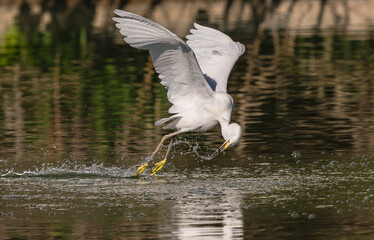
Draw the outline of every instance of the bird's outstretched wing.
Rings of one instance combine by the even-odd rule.
[[[211,28],[200,25],[195,23],[194,25],[195,29],[190,29],[191,34],[187,36],[187,44],[191,47],[195,54],[200,67],[211,87],[218,92],[227,92],[227,81],[233,66],[237,60],[245,51],[244,45],[238,42],[233,42],[231,38],[219,31]]]
[[[184,111],[196,102],[197,103],[203,99],[209,100],[214,93],[206,81],[197,62],[197,60],[191,48],[180,38],[165,28],[154,22],[139,15],[116,9],[114,12],[119,16],[112,19],[116,22],[116,27],[120,29],[120,33],[125,37],[124,40],[131,46],[136,48],[149,50],[156,71],[159,75],[162,84],[167,88],[168,92],[167,96],[169,100],[173,105],[169,110],[170,113],[178,113]]]

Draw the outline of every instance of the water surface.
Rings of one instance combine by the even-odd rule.
[[[156,3],[139,3],[131,1],[113,6],[104,1],[89,3],[57,1],[49,4],[15,2],[0,5],[0,11],[4,12],[0,32],[0,234],[5,239],[271,239],[372,239],[374,235],[374,110],[374,21],[371,11],[374,1],[277,1],[269,5],[252,1],[160,1]],[[148,54],[125,45],[111,20],[113,8],[126,9],[158,21],[182,37],[187,34],[194,21],[221,30],[246,46],[247,51],[237,62],[230,77],[228,90],[236,102],[231,120],[242,125],[243,135],[239,144],[213,160],[203,160],[223,142],[219,127],[205,134],[181,134],[172,149],[170,162],[157,175],[150,177],[150,168],[137,179],[130,176],[154,149],[166,131],[154,126],[155,121],[168,115],[170,104],[153,68]],[[164,146],[156,158],[161,160],[166,150]]]

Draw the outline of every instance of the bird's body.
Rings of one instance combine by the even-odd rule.
[[[226,93],[214,93],[211,98],[207,99],[204,101],[193,101],[188,102],[189,106],[188,108],[184,109],[184,111],[177,113],[168,118],[161,119],[155,123],[159,125],[170,122],[164,126],[164,129],[176,129],[185,132],[191,131],[196,132],[205,132],[210,130],[214,127],[219,123],[230,123],[231,112],[233,105],[233,101],[231,96]]]
[[[150,158],[150,161],[166,139],[184,132],[204,132],[210,130],[219,123],[225,142],[220,148],[221,152],[228,147],[237,144],[241,136],[241,127],[235,123],[230,124],[231,114],[233,107],[233,98],[226,92],[228,77],[235,62],[245,52],[245,48],[240,42],[234,42],[226,35],[214,29],[195,24],[195,29],[191,29],[192,34],[187,36],[187,43],[165,28],[154,22],[138,15],[120,10],[114,10],[119,17],[113,18],[122,35],[125,36],[124,40],[134,48],[149,50],[155,69],[161,80],[161,84],[166,87],[168,99],[172,104],[168,112],[174,115],[156,121],[155,125],[164,125],[164,129],[176,129],[174,133],[164,136],[160,143]],[[166,155],[164,160],[156,164],[153,174],[157,172],[166,162]],[[148,165],[148,161],[140,167],[137,174],[143,171]],[[170,150],[171,144],[170,142],[167,154]]]

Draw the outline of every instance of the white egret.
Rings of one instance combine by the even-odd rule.
[[[244,45],[238,42],[234,42],[230,37],[217,30],[194,23],[195,29],[190,30],[191,34],[187,36],[187,43],[170,31],[156,23],[139,15],[117,9],[113,12],[119,16],[113,19],[127,43],[134,48],[148,50],[151,56],[154,67],[159,76],[162,85],[166,87],[168,99],[172,105],[169,110],[172,116],[156,121],[155,126],[164,124],[164,129],[175,129],[176,131],[164,136],[146,163],[140,166],[135,174],[136,176],[145,170],[166,139],[172,138],[163,160],[155,164],[152,175],[161,169],[165,164],[172,145],[173,137],[180,133],[191,132],[204,132],[209,130],[220,123],[222,135],[225,141],[210,157],[213,158],[225,149],[238,143],[241,136],[241,127],[236,123],[230,123],[231,115],[233,108],[233,99],[227,92],[227,81],[233,66],[237,60],[245,51]]]

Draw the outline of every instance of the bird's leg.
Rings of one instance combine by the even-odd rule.
[[[165,140],[168,139],[170,134],[164,136],[163,137],[158,145],[152,154],[149,159],[150,162],[151,160],[152,162],[153,158],[157,152],[158,152],[162,145]]]
[[[164,136],[163,137],[158,145],[152,154],[146,162],[139,167],[138,168],[134,175],[134,176],[138,176],[141,173],[147,168],[149,164],[153,159],[153,158],[157,152],[158,152],[162,145],[165,140],[178,134],[182,132],[180,131],[176,131],[176,132],[169,134],[168,134]]]
[[[134,173],[134,177],[136,177],[141,173],[148,167],[150,160],[147,161],[139,167],[138,168],[136,172]]]
[[[162,138],[159,144],[154,151],[150,157],[150,160],[148,161],[151,161],[157,152],[158,152],[162,145],[164,141],[171,137],[173,137],[182,132],[181,130],[174,132],[166,135]]]
[[[160,170],[165,164],[167,160],[167,157],[171,149],[173,141],[173,139],[172,139],[169,144],[168,147],[167,151],[163,160],[159,162],[155,163],[155,167],[152,171],[151,176],[152,176]]]
[[[158,151],[161,147],[164,141],[168,138],[169,138],[170,133],[169,135],[164,135],[159,144],[154,151],[147,161],[139,167],[138,168],[134,175],[134,176],[138,176],[141,173],[147,168],[149,164],[153,159],[153,158]]]

